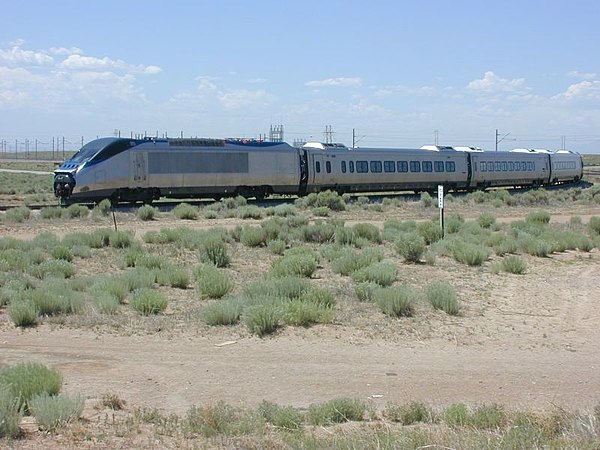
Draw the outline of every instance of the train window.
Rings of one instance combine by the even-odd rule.
[[[394,161],[384,161],[384,171],[387,173],[392,173],[396,171],[396,165]]]
[[[497,161],[495,162],[494,163],[494,170],[497,171],[501,171],[501,162]]]
[[[530,171],[534,171],[534,163],[532,162],[527,162],[527,170]]]
[[[444,172],[444,162],[442,161],[434,161],[434,171],[437,172]]]
[[[370,161],[370,169],[372,173],[381,173],[382,171],[382,165],[381,161]]]
[[[320,173],[321,171],[321,167],[320,162],[317,161],[315,165],[315,169],[317,173]]]
[[[456,170],[455,162],[453,161],[446,161],[445,165],[446,171],[447,172],[455,172]]]
[[[487,167],[486,162],[482,162],[484,161],[480,162],[480,170],[481,172],[485,172],[487,171]]]
[[[507,162],[502,162],[502,171],[506,171],[508,170],[508,166]]]
[[[397,164],[397,171],[400,172],[408,172],[408,163],[405,161],[398,161]]]
[[[493,172],[494,170],[494,166],[492,162],[487,162],[487,171],[489,172]]]
[[[421,172],[420,161],[410,161],[410,172]]]
[[[349,169],[350,173],[354,173],[354,163],[355,162],[351,161],[349,163]]]
[[[346,161],[341,161],[341,169],[342,173],[346,173],[347,169]]]
[[[359,173],[368,173],[368,162],[366,161],[356,161],[356,172]]]
[[[508,165],[508,170],[510,171],[514,171],[514,162],[509,162]]]
[[[423,161],[422,164],[422,168],[423,172],[432,172],[433,170],[433,166],[431,161]]]
[[[326,161],[326,171],[327,173],[331,173],[331,163],[330,161]]]

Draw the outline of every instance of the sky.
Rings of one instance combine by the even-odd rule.
[[[438,0],[304,1],[236,0],[159,1],[151,0],[54,0],[50,2],[26,0],[0,0],[0,144],[9,149],[37,141],[40,149],[61,137],[73,148],[97,137],[138,135],[260,138],[274,125],[283,125],[285,141],[325,139],[325,128],[330,125],[336,142],[352,145],[363,147],[419,147],[426,144],[477,146],[487,150],[507,150],[518,147],[558,149],[564,147],[584,153],[600,153],[600,3],[596,0],[506,0],[502,1]]]

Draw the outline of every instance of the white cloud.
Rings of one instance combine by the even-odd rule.
[[[78,54],[71,54],[63,61],[58,66],[59,68],[69,70],[105,71],[106,70],[120,71],[143,74],[156,74],[162,71],[160,67],[152,65],[151,66],[133,65],[120,60],[116,60],[106,57],[100,58],[85,56]]]
[[[233,90],[219,95],[219,100],[225,109],[238,109],[250,106],[263,106],[267,104],[269,100],[269,96],[266,91],[262,90],[256,91],[251,91],[241,89],[243,90]]]
[[[362,79],[359,77],[353,77],[349,78],[332,78],[321,80],[314,80],[306,82],[305,85],[311,87],[331,87],[335,86],[344,87],[360,87],[362,84]]]
[[[526,90],[525,82],[524,78],[507,79],[499,77],[493,71],[487,71],[482,79],[478,79],[468,82],[467,89],[477,93],[487,94],[506,93],[513,93],[522,92]]]
[[[595,73],[589,72],[591,73],[580,72],[576,70],[574,70],[567,73],[567,77],[568,76],[572,78],[575,78],[583,80],[592,80],[597,78],[597,74]]]
[[[18,46],[14,46],[7,50],[0,49],[0,62],[2,62],[9,66],[37,66],[50,65],[54,63],[54,59],[45,52],[36,52],[29,50],[23,50]]]
[[[82,54],[83,52],[80,48],[76,47],[67,48],[63,47],[52,47],[49,49],[49,53],[60,55]]]
[[[572,101],[576,101],[580,100],[585,101],[600,101],[600,81],[596,80],[593,81],[585,80],[582,82],[570,85],[565,92],[559,94],[551,98],[555,100]]]

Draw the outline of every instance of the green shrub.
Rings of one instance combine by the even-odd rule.
[[[600,217],[596,216],[592,216],[594,217],[591,217],[588,224],[588,228],[592,236],[596,236],[600,235]]]
[[[109,215],[112,209],[112,205],[110,200],[108,199],[104,199],[101,201],[94,207],[93,212],[94,215],[104,216],[105,217]]]
[[[341,398],[334,399],[323,404],[317,405],[310,405],[307,415],[307,419],[310,424],[324,426],[351,421],[359,421],[363,420],[367,409],[366,403],[358,399]]]
[[[377,251],[364,251],[361,253],[355,251],[347,248],[342,248],[333,260],[331,264],[332,269],[335,273],[339,273],[343,275],[349,275],[358,270],[380,261],[383,256],[381,252]]]
[[[88,245],[75,245],[71,247],[71,252],[73,257],[86,258],[91,258],[92,254],[91,249]]]
[[[76,218],[86,218],[89,214],[89,210],[86,206],[78,204],[73,204],[66,208],[63,213],[66,217],[71,219]]]
[[[197,288],[201,298],[212,298],[216,299],[221,298],[231,291],[234,285],[227,273],[221,271],[213,265],[209,264],[203,264],[195,268],[195,278],[197,282]]]
[[[487,212],[483,212],[477,219],[477,222],[481,228],[489,228],[496,223],[496,217],[492,214]]]
[[[81,416],[84,406],[84,398],[80,396],[71,397],[64,394],[53,396],[48,395],[48,393],[41,393],[30,400],[30,408],[34,417],[39,427],[44,430],[55,431],[58,427],[77,419]]]
[[[134,241],[134,237],[132,233],[127,231],[112,231],[109,236],[109,246],[115,248],[126,248],[131,247]]]
[[[295,408],[287,406],[280,406],[263,400],[257,409],[259,413],[265,421],[278,428],[281,428],[285,430],[296,430],[300,428],[303,422],[303,415]]]
[[[36,306],[32,300],[19,300],[17,301],[11,301],[8,308],[8,313],[11,320],[15,326],[23,328],[36,325],[38,318],[38,311]]]
[[[129,286],[121,278],[106,276],[102,276],[94,280],[90,288],[90,292],[95,296],[99,296],[99,294],[105,294],[115,298],[119,303],[123,302],[130,291]]]
[[[8,209],[4,215],[4,219],[8,222],[22,223],[30,218],[31,211],[28,207],[24,206],[18,206],[20,207],[12,208]]]
[[[69,247],[62,245],[58,245],[51,250],[51,254],[54,259],[60,260],[64,260],[70,262],[73,260],[73,255]]]
[[[410,425],[421,422],[424,423],[431,423],[433,420],[433,412],[423,402],[414,402],[404,405],[399,405],[389,402],[383,412],[383,415],[388,419],[394,422],[398,422],[404,425]]]
[[[239,321],[242,310],[242,306],[238,299],[234,298],[229,298],[229,299],[207,305],[202,311],[202,320],[208,325],[231,325],[236,323]]]
[[[287,245],[285,241],[277,239],[276,240],[272,240],[268,241],[267,246],[267,247],[272,254],[279,255],[283,255],[285,251]]]
[[[27,292],[27,298],[32,300],[40,316],[49,316],[79,312],[82,306],[82,299],[77,293],[71,290],[65,285],[59,285],[57,282],[50,285],[44,285],[37,289],[32,290]]]
[[[335,304],[335,297],[333,293],[329,290],[318,286],[312,286],[307,289],[298,297],[300,301],[314,303],[323,306],[327,308],[332,308]]]
[[[448,426],[455,427],[462,427],[467,425],[469,421],[469,412],[465,404],[461,403],[453,404],[446,408],[443,414],[444,421]]]
[[[335,225],[331,223],[325,222],[316,222],[315,224],[302,226],[300,230],[302,239],[306,242],[322,243],[331,242],[334,240],[336,229]]]
[[[368,223],[359,223],[351,227],[356,236],[364,238],[372,242],[377,243],[382,243],[382,239],[380,231],[375,225]]]
[[[136,215],[140,220],[145,221],[150,221],[154,220],[158,212],[157,208],[153,207],[150,205],[144,205],[137,209],[136,214]]]
[[[325,206],[322,206],[318,207],[314,207],[312,210],[313,215],[317,217],[327,217],[331,214],[331,209],[329,207]]]
[[[334,316],[333,310],[329,307],[317,301],[313,301],[291,300],[286,306],[284,317],[285,322],[289,325],[302,326],[306,327],[315,323],[332,323]]]
[[[40,217],[44,219],[60,219],[62,215],[63,209],[60,207],[45,207],[40,210]]]
[[[482,265],[485,260],[487,260],[489,254],[488,249],[480,245],[462,241],[456,241],[453,246],[452,251],[452,255],[455,260],[461,263],[471,266],[477,266]]]
[[[551,253],[552,248],[552,244],[542,239],[527,234],[523,234],[518,238],[517,243],[521,250],[528,254],[538,257],[545,257]]]
[[[129,248],[123,253],[124,265],[126,267],[136,267],[138,264],[138,260],[144,256],[144,252],[143,248],[138,246],[133,247]]]
[[[173,214],[177,219],[188,220],[197,220],[199,213],[198,208],[189,204],[185,203],[181,203],[176,206],[173,210]]]
[[[432,222],[428,221],[426,222],[422,222],[417,225],[417,233],[421,235],[424,239],[426,244],[428,245],[438,241],[443,238],[443,232],[439,224]]]
[[[282,297],[288,299],[294,299],[299,297],[310,288],[310,283],[307,279],[290,276],[279,278],[263,279],[246,286],[243,290],[244,295],[250,299],[257,299],[273,297]]]
[[[261,219],[263,216],[263,209],[255,205],[247,205],[237,209],[237,217],[241,219]]]
[[[182,268],[178,268],[169,266],[162,269],[156,272],[156,281],[159,285],[166,286],[170,286],[174,288],[187,289],[190,279],[188,272]]]
[[[53,260],[45,261],[36,266],[31,267],[30,273],[37,278],[42,279],[47,277],[62,278],[68,278],[75,274],[75,267],[69,262],[61,259],[59,260]]]
[[[96,292],[92,298],[92,305],[99,313],[104,314],[115,314],[117,311],[120,303],[118,299],[112,295],[102,292]]]
[[[155,254],[145,253],[140,249],[139,255],[137,257],[135,261],[135,267],[144,267],[148,269],[161,269],[165,268],[169,266],[168,260],[164,257],[160,255]]]
[[[266,231],[261,227],[245,227],[241,229],[240,238],[240,242],[245,245],[249,247],[257,247],[265,244],[266,240]]]
[[[230,197],[224,198],[221,202],[227,210],[228,209],[236,209],[240,207],[244,206],[247,204],[247,200],[244,196],[239,195],[235,197]]]
[[[460,232],[465,222],[464,218],[458,214],[453,214],[448,216],[445,220],[445,231],[449,234],[454,234]]]
[[[168,302],[166,298],[160,293],[148,288],[140,288],[133,291],[130,303],[131,307],[136,311],[144,315],[158,314],[162,312],[166,309]]]
[[[244,309],[243,318],[245,324],[250,332],[262,337],[266,335],[274,333],[279,326],[283,313],[277,305],[271,304],[257,304],[248,306]]]
[[[419,262],[421,259],[426,249],[425,239],[419,234],[415,232],[408,232],[406,233],[401,233],[395,242],[396,251],[409,262]]]
[[[434,308],[442,310],[450,315],[458,315],[460,311],[460,306],[456,294],[456,292],[453,286],[445,282],[433,282],[427,287],[426,294],[427,298]]]
[[[20,363],[14,366],[8,367],[0,370],[0,386],[6,386],[10,392],[13,398],[17,399],[18,408],[23,408],[25,411],[29,411],[30,401],[37,395],[44,393],[50,395],[54,395],[58,394],[62,386],[63,380],[61,373],[57,370],[38,363],[28,362],[30,363]]]
[[[22,418],[22,408],[19,407],[18,399],[10,392],[10,388],[8,386],[0,384],[0,438],[7,437],[11,439],[17,438],[20,434],[20,430],[19,425]]]
[[[374,300],[374,295],[376,290],[380,288],[378,284],[371,282],[363,282],[355,285],[355,293],[359,301],[363,302],[366,301],[370,302]]]
[[[550,221],[551,216],[549,212],[545,211],[535,211],[530,213],[529,213],[526,218],[526,222],[533,224],[544,225],[549,223]]]
[[[297,200],[297,204],[304,208],[327,207],[334,211],[344,211],[346,207],[344,199],[336,192],[328,190],[317,193],[311,193],[305,197]]]
[[[524,274],[527,269],[527,265],[525,261],[521,257],[514,255],[510,255],[504,257],[502,261],[502,267],[504,271],[514,274]]]
[[[422,192],[420,198],[421,204],[425,207],[432,207],[434,204],[434,200],[431,195],[427,192]]]
[[[414,304],[416,300],[416,294],[413,289],[407,286],[397,286],[399,287],[381,288],[374,291],[374,299],[383,313],[392,316],[412,316],[414,311]]]
[[[275,206],[273,209],[274,215],[280,217],[285,217],[294,216],[298,214],[296,207],[292,205],[287,204],[283,204],[281,205]]]
[[[503,407],[499,405],[494,404],[492,405],[483,405],[474,410],[468,423],[477,429],[482,429],[493,430],[501,428],[507,423],[507,417]]]
[[[298,276],[310,278],[317,268],[317,261],[310,255],[304,255],[300,254],[296,255],[292,254],[290,255],[286,255],[274,262],[272,266],[271,273],[275,277]]]
[[[146,288],[150,288],[154,285],[155,281],[155,276],[154,272],[146,268],[135,268],[126,272],[119,276],[120,281],[126,286],[128,292],[132,292],[138,289]]]
[[[201,247],[200,258],[201,262],[211,263],[217,267],[221,268],[229,266],[230,258],[227,249],[227,244],[219,237],[210,235],[204,239]]]
[[[362,268],[352,273],[352,278],[356,283],[369,282],[373,282],[378,284],[383,287],[391,285],[397,278],[397,268],[393,263],[386,261],[381,261]]]

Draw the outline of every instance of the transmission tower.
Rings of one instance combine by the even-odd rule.
[[[269,138],[271,142],[283,142],[284,140],[284,128],[282,124],[278,125],[274,125],[276,126],[271,125],[269,134]]]
[[[334,132],[331,125],[327,125],[323,134],[324,136],[324,142],[330,144],[334,142]]]

